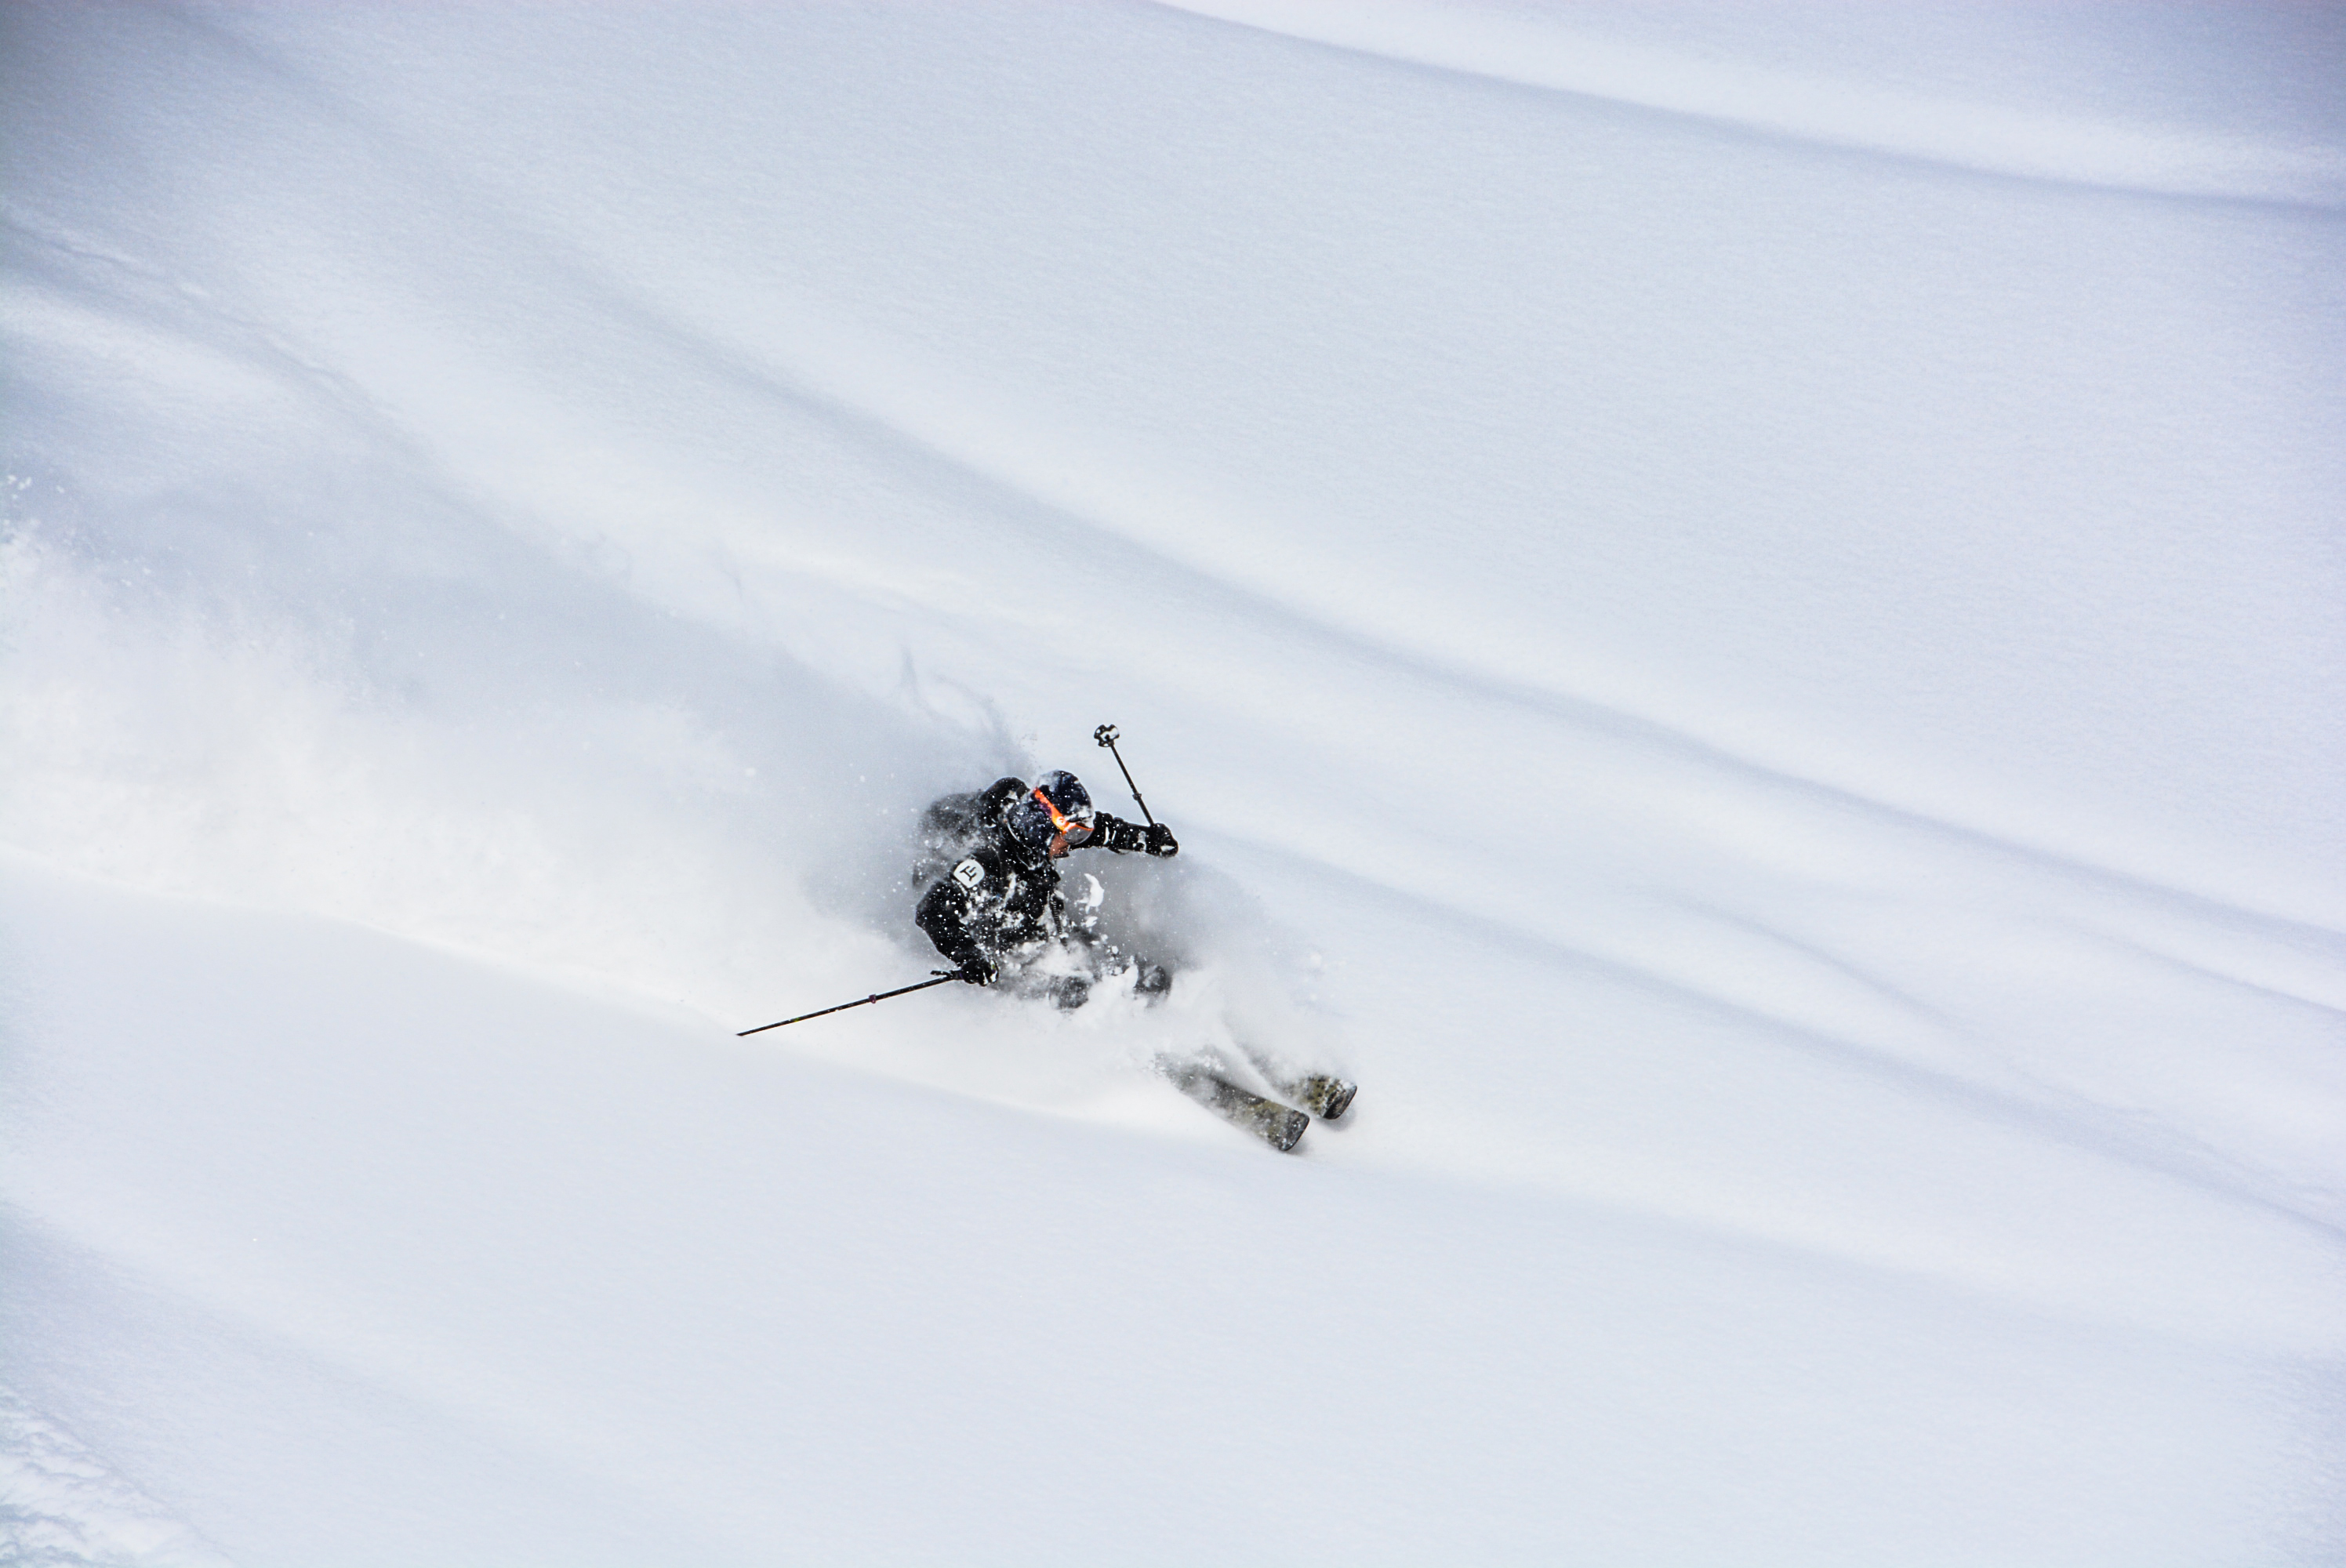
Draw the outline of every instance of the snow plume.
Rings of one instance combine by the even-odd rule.
[[[542,568],[521,550],[433,533],[430,498],[374,485],[353,494],[166,494],[114,514],[83,505],[65,525],[21,484],[0,582],[10,678],[0,694],[0,739],[11,759],[0,792],[16,841],[76,868],[142,887],[312,911],[674,997],[748,1000],[798,966],[820,974],[839,954],[810,950],[809,886],[862,861],[979,740],[853,699],[780,656],[729,657],[723,681],[702,678],[711,637],[558,563]],[[246,562],[231,542],[260,530],[291,535],[287,551]]]

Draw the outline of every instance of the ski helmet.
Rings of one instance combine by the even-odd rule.
[[[1043,774],[1027,794],[1011,802],[1005,818],[1014,837],[1035,849],[1046,850],[1056,858],[1070,847],[1087,841],[1093,830],[1096,812],[1086,789],[1071,773],[1056,769]]]

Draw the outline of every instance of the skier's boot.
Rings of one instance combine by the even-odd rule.
[[[1137,965],[1138,972],[1135,984],[1135,993],[1145,1002],[1154,1003],[1168,994],[1172,983],[1172,972],[1164,965],[1143,960]]]
[[[1340,1118],[1346,1113],[1357,1092],[1356,1084],[1341,1078],[1326,1074],[1312,1074],[1281,1086],[1288,1097],[1302,1108],[1320,1119],[1331,1121]]]

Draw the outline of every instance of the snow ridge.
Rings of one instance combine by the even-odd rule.
[[[1741,62],[1723,63],[1577,32],[1566,21],[1425,0],[1158,0],[1198,15],[1407,63],[1731,126],[1766,136],[2029,179],[2165,195],[2277,203],[2331,209],[2346,205],[2346,149],[2331,147],[2282,147],[2239,137],[2192,134],[2098,118],[1929,96]]]

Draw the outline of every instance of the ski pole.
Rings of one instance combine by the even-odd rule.
[[[1095,730],[1095,738],[1098,745],[1111,750],[1136,801],[1143,811],[1145,820],[1152,827],[1156,826],[1145,800],[1134,781],[1117,748],[1118,734],[1117,727],[1103,724]]]
[[[861,999],[738,1033],[737,1038],[826,1015],[834,1013],[939,985],[958,978],[958,972],[933,971],[936,978],[885,993],[872,994]]]

